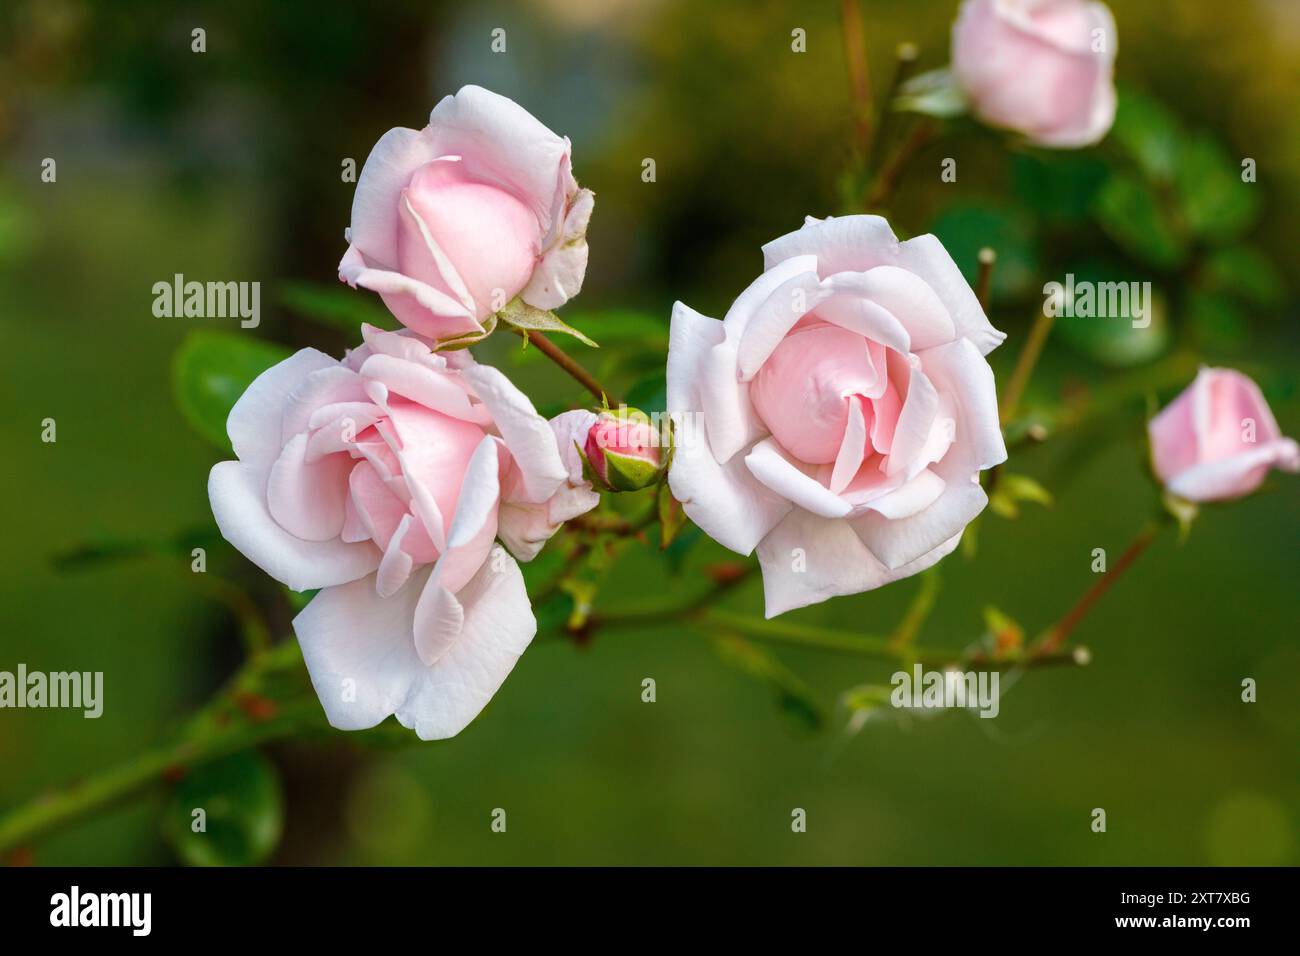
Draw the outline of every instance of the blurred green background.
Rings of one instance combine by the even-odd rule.
[[[103,770],[166,738],[240,663],[237,620],[181,556],[146,547],[139,556],[70,566],[54,558],[98,542],[168,541],[210,524],[205,475],[221,454],[191,430],[172,402],[171,357],[188,332],[202,327],[340,354],[357,336],[311,321],[303,289],[333,290],[354,188],[339,173],[391,126],[420,126],[439,97],[472,82],[512,97],[573,143],[577,177],[598,194],[585,290],[562,314],[606,346],[580,357],[616,389],[652,404],[673,299],[717,316],[762,267],[759,245],[817,216],[856,209],[849,94],[837,3],[652,0],[362,4],[12,0],[0,13],[0,310],[7,460],[0,573],[0,669],[104,670],[105,713],[96,721],[72,711],[0,710],[0,812],[48,788]],[[453,741],[377,747],[344,733],[267,747],[283,790],[284,832],[268,861],[289,864],[1294,864],[1300,861],[1300,720],[1295,479],[1275,476],[1258,496],[1204,513],[1183,547],[1167,532],[1079,628],[1091,666],[1033,671],[1006,690],[997,721],[956,714],[909,724],[882,718],[849,735],[839,695],[858,684],[887,684],[892,664],[776,647],[825,716],[818,730],[774,702],[773,688],[728,664],[708,638],[685,627],[599,632],[588,646],[540,636],[483,715]],[[1299,435],[1296,222],[1300,214],[1300,7],[1288,2],[1184,3],[1117,1],[1121,118],[1099,148],[1060,155],[1019,148],[967,122],[917,156],[888,210],[900,235],[936,231],[970,275],[980,245],[999,250],[991,318],[1011,338],[990,360],[1004,381],[1048,281],[1068,273],[1153,281],[1163,304],[1154,332],[1062,321],[1033,380],[1025,405],[1051,422],[1065,409],[1103,409],[1007,463],[1054,493],[1053,508],[1026,503],[1015,521],[985,513],[974,554],[943,561],[940,599],[919,640],[948,648],[979,639],[990,604],[1036,633],[1088,588],[1093,547],[1115,558],[1154,506],[1141,443],[1147,393],[1167,401],[1202,361],[1241,368],[1259,379],[1285,432]],[[11,862],[86,864],[170,862],[165,786],[26,847]],[[944,65],[956,0],[863,2],[873,86],[880,96],[899,40],[919,43],[922,69]],[[706,585],[706,570],[729,554],[697,539],[675,570],[655,552],[632,549],[603,579],[597,607],[671,605]],[[179,272],[190,278],[262,282],[262,327],[240,331],[232,320],[154,318],[152,285]],[[920,585],[917,579],[789,614],[793,620],[887,635]],[[498,336],[478,352],[501,365],[549,412],[583,400],[559,371]],[[248,590],[283,635],[291,612],[272,582],[223,544],[211,547],[209,573]],[[725,598],[731,610],[762,614],[756,579]],[[958,159],[958,183],[938,181],[942,158]],[[1239,183],[1243,157],[1257,161],[1258,183]],[[1090,831],[1092,808],[1106,808],[1108,833]],[[1258,681],[1258,703],[1240,702],[1244,677]],[[190,52],[192,28],[207,30],[207,53]],[[807,809],[807,833],[790,832],[794,807]],[[57,183],[40,181],[43,158],[57,159]],[[57,444],[39,440],[44,418],[57,420]],[[657,680],[657,703],[641,703],[643,678]],[[508,811],[507,834],[489,829],[496,807]],[[791,52],[792,29],[807,31],[807,53]],[[490,52],[495,27],[506,29],[507,52]],[[645,157],[656,159],[656,182],[641,180]]]

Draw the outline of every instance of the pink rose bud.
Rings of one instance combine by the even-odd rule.
[[[1300,471],[1300,448],[1294,440],[1283,436],[1272,413],[1257,385],[1245,375],[1232,369],[1202,368],[1191,385],[1150,421],[1148,428],[1155,472],[1170,493],[1190,501],[1198,502],[1234,499],[1250,493],[1259,488],[1271,466],[1294,472]]]
[[[660,450],[661,436],[647,415],[638,409],[622,407],[618,410],[602,412],[588,432],[583,451],[595,476],[613,491],[636,491],[650,486],[658,480],[661,462]]]
[[[1049,147],[1080,147],[1098,142],[1112,126],[1117,103],[1112,76],[1118,41],[1113,16],[1104,4],[1087,0],[965,0],[954,25],[952,41],[952,71],[977,116],[988,124],[1021,132],[1032,142]]]
[[[516,297],[539,309],[556,309],[581,289],[588,257],[585,235],[594,200],[590,190],[580,189],[571,171],[570,145],[511,100],[473,85],[437,103],[424,130],[396,128],[386,133],[372,149],[356,185],[348,250],[338,267],[341,280],[377,292],[395,317],[412,330],[436,341],[483,334],[483,321]]]

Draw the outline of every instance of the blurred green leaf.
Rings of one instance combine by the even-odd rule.
[[[1192,232],[1209,243],[1222,244],[1240,236],[1254,223],[1259,211],[1259,194],[1257,184],[1242,182],[1239,169],[1221,145],[1208,135],[1200,134],[1185,141],[1178,153],[1174,185],[1182,215]]]
[[[1175,115],[1157,100],[1128,90],[1120,90],[1116,114],[1109,138],[1118,144],[1147,176],[1158,181],[1169,181],[1173,176],[1177,163],[1179,145],[1183,136],[1182,129]]]
[[[768,651],[734,634],[711,637],[719,657],[725,662],[748,676],[767,684],[774,693],[779,707],[805,729],[815,731],[824,725],[824,715],[806,684]]]
[[[1188,251],[1188,243],[1172,222],[1155,191],[1133,174],[1121,172],[1112,175],[1096,193],[1093,203],[1093,213],[1101,227],[1123,250],[1135,259],[1165,269],[1173,268],[1185,262]]]
[[[973,288],[977,278],[979,251],[986,246],[993,248],[998,258],[992,274],[992,294],[995,299],[1018,299],[1032,293],[1038,270],[1038,262],[1034,247],[1032,230],[1027,219],[1010,209],[992,205],[958,204],[946,208],[932,223],[929,230],[939,238]]]
[[[1283,278],[1271,259],[1259,249],[1249,245],[1239,244],[1213,251],[1205,259],[1202,274],[1202,280],[1208,292],[1221,292],[1236,296],[1247,304],[1261,309],[1270,310],[1280,307],[1285,297],[1285,286]]]
[[[1025,475],[1010,473],[1004,470],[1000,472],[998,481],[989,497],[989,506],[996,513],[1005,518],[1013,519],[1019,516],[1019,503],[1027,501],[1051,508],[1053,501],[1051,493],[1036,480]]]
[[[236,333],[211,330],[195,330],[188,334],[173,358],[172,375],[174,400],[182,415],[198,433],[224,451],[232,451],[226,431],[226,421],[232,407],[252,382],[264,371],[288,357],[292,353],[282,346]]]
[[[272,853],[279,841],[283,826],[283,802],[280,784],[274,767],[259,751],[247,750],[203,765],[189,772],[175,787],[164,811],[163,831],[180,860],[189,866],[246,866],[261,863]]]
[[[967,112],[969,105],[964,93],[947,67],[923,73],[911,78],[902,85],[892,105],[894,110],[918,113],[939,118],[949,118],[961,115]]]
[[[1069,314],[1056,318],[1055,334],[1076,350],[1103,364],[1116,367],[1127,367],[1152,360],[1167,351],[1170,343],[1170,329],[1163,296],[1152,286],[1148,302],[1147,286],[1121,265],[1089,263],[1074,271],[1074,296]],[[1138,318],[1139,302],[1145,306],[1145,316]],[[1088,304],[1084,289],[1091,289],[1091,308]]]
[[[1046,154],[1035,151],[1015,154],[1012,161],[1015,191],[1026,207],[1033,210],[1041,221],[1057,224],[1071,224],[1087,218],[1094,196],[1109,174],[1107,164],[1092,153],[1072,151]]]
[[[361,325],[368,324],[386,330],[396,330],[400,325],[373,294],[336,284],[330,285],[298,281],[286,281],[278,284],[278,300],[281,305],[302,317],[321,324],[339,329],[358,339]]]

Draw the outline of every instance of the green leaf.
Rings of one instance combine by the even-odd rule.
[[[1066,314],[1055,319],[1055,334],[1074,349],[1103,364],[1114,367],[1127,367],[1150,361],[1167,351],[1170,344],[1170,327],[1162,293],[1134,277],[1131,271],[1123,266],[1092,262],[1073,270],[1073,295]]]
[[[1026,501],[1050,508],[1053,504],[1053,498],[1050,492],[1036,480],[1024,475],[1009,473],[1004,470],[999,473],[999,479],[989,497],[989,506],[996,513],[1005,518],[1014,519],[1019,516],[1019,504]]]
[[[939,118],[950,118],[965,114],[970,107],[964,93],[949,69],[945,67],[920,74],[906,81],[900,88],[899,93],[893,102],[893,109],[904,112],[913,112]]]
[[[1060,225],[1073,225],[1087,218],[1095,195],[1109,173],[1106,163],[1090,153],[1074,151],[1045,153],[1034,151],[1015,154],[1012,159],[1014,189],[1026,208],[1032,209],[1039,221]]]
[[[374,295],[335,284],[330,285],[291,280],[280,283],[277,289],[278,302],[289,310],[307,319],[329,327],[338,328],[356,337],[362,324],[367,324],[390,331],[399,328],[399,324]]]
[[[1242,181],[1239,168],[1220,144],[1207,134],[1199,134],[1186,140],[1178,153],[1178,163],[1175,171],[1174,186],[1182,216],[1193,233],[1209,243],[1224,244],[1243,234],[1256,220],[1259,210],[1259,186]]]
[[[547,332],[558,332],[570,335],[592,348],[598,348],[597,343],[559,318],[554,312],[538,309],[525,303],[522,299],[516,298],[506,305],[496,316],[502,323],[517,329]]]
[[[288,357],[292,353],[282,346],[229,331],[195,330],[188,334],[173,358],[172,375],[174,400],[182,415],[199,434],[226,452],[232,451],[226,431],[226,421],[234,404],[254,380],[264,371]]]
[[[1162,268],[1171,269],[1183,263],[1188,255],[1188,243],[1171,219],[1154,190],[1133,174],[1123,172],[1112,175],[1094,196],[1093,214],[1105,232],[1127,253],[1137,260]]]
[[[986,246],[993,248],[997,255],[997,262],[992,274],[992,295],[995,300],[1025,298],[1033,292],[1038,269],[1037,257],[1034,249],[1032,227],[1027,219],[1009,208],[991,204],[954,204],[943,211],[931,224],[930,231],[941,241],[973,288],[977,280],[979,251]]]
[[[191,771],[177,784],[166,804],[163,821],[164,834],[182,862],[191,866],[246,866],[261,863],[272,853],[279,841],[283,826],[283,798],[275,769],[259,751],[248,750],[202,765]]]
[[[1109,138],[1130,156],[1146,176],[1158,181],[1167,181],[1171,179],[1177,164],[1177,156],[1183,133],[1176,116],[1157,100],[1128,90],[1121,90],[1115,118]]]
[[[1280,307],[1286,297],[1285,283],[1276,265],[1264,252],[1250,245],[1239,244],[1216,250],[1207,255],[1203,265],[1202,280],[1207,292],[1220,292],[1235,296],[1247,304],[1265,310],[1272,310]]]

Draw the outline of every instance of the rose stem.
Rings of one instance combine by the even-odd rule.
[[[975,292],[982,310],[987,317],[989,307],[989,299],[991,288],[991,280],[997,257],[995,250],[990,247],[984,247],[979,250],[978,257],[978,272]]]
[[[841,0],[841,23],[852,96],[852,106],[856,143],[860,155],[865,158],[869,153],[872,134],[872,109],[867,52],[863,24],[858,0]]]
[[[267,673],[303,667],[297,642],[290,639],[251,658],[218,694],[188,723],[176,742],[138,755],[110,769],[56,791],[44,793],[0,816],[0,863],[5,852],[19,848],[39,836],[62,827],[97,810],[119,802],[164,779],[218,758],[273,740],[294,736],[309,728],[320,727],[321,708],[314,692],[298,700],[275,700],[276,711],[264,720],[240,714],[238,700],[242,694],[258,694]]]
[[[897,116],[891,107],[898,90],[910,74],[919,55],[919,48],[913,42],[903,42],[898,45],[895,54],[895,69],[881,107],[881,117],[877,125],[877,131],[872,141],[867,170],[872,171],[878,169],[882,145],[888,138],[888,134],[896,124],[892,121]]]
[[[1072,608],[1042,636],[1031,653],[1031,657],[1057,653],[1063,644],[1096,603],[1146,550],[1153,541],[1161,526],[1160,522],[1152,519],[1142,528],[1110,570],[1104,572]]]
[[[921,149],[932,140],[937,130],[937,126],[931,119],[925,118],[914,125],[910,133],[880,172],[866,199],[866,208],[870,210],[879,208],[885,204],[891,196],[906,166]]]
[[[1037,315],[1003,395],[1000,407],[1000,420],[1004,424],[1014,419],[1022,395],[1054,323],[1054,316],[1044,307]]]
[[[521,335],[597,398],[607,402],[609,394],[591,374],[538,331],[534,330],[520,331]]]

